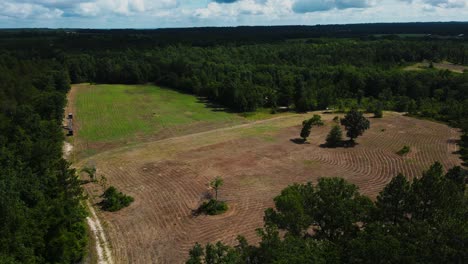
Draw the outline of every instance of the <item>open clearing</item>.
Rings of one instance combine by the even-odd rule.
[[[449,62],[442,62],[438,63],[434,62],[433,65],[435,69],[444,70],[448,70],[457,73],[463,73],[464,71],[468,71],[468,66],[454,64]],[[405,70],[410,71],[417,71],[428,70],[430,65],[429,62],[422,62],[406,67],[405,66]]]
[[[169,135],[164,138],[146,136],[139,144],[136,137],[134,144],[119,144],[74,163],[79,167],[88,164],[96,165],[98,175],[105,175],[109,184],[136,198],[134,203],[118,212],[111,213],[96,210],[105,231],[114,263],[183,263],[195,242],[203,243],[221,241],[235,245],[237,235],[243,235],[251,242],[259,241],[254,229],[263,226],[263,211],[273,205],[272,198],[288,185],[297,182],[315,181],[320,177],[342,177],[360,187],[362,193],[374,197],[392,177],[401,172],[411,179],[417,177],[435,161],[439,161],[447,168],[460,164],[456,142],[460,135],[457,130],[438,123],[406,117],[396,113],[385,113],[383,120],[371,118],[371,129],[358,139],[357,147],[329,149],[321,147],[336,115],[322,115],[326,125],[312,130],[309,144],[295,144],[290,140],[298,137],[301,122],[313,114],[292,114],[249,122],[235,114],[213,111],[201,105],[197,111],[209,111],[203,119],[223,123],[216,128],[207,128],[202,132]],[[208,182],[217,176],[222,176],[226,182],[219,192],[220,199],[227,201],[230,207],[226,214],[215,216],[193,216],[191,211],[198,207],[208,191]],[[98,144],[106,139],[101,128],[87,128],[88,132],[78,131],[75,141],[79,142],[88,139]],[[95,111],[95,120],[102,120],[113,113],[122,113],[116,116],[125,119],[130,115],[116,105],[112,108],[103,108]],[[93,204],[99,202],[102,189],[98,184],[87,184],[86,189]],[[82,113],[79,96],[70,96],[70,110],[76,109],[78,121]],[[172,106],[170,100],[165,101],[168,106],[160,105],[161,109],[173,109],[173,116],[181,115],[180,106]],[[402,157],[395,153],[405,145],[411,146],[411,153]],[[123,137],[132,138],[138,129],[131,133],[124,129]],[[156,124],[150,124],[161,134],[166,132]],[[230,126],[225,126],[224,120],[235,123]],[[112,122],[124,122],[115,117]],[[83,128],[89,123],[84,122],[79,125]],[[130,103],[135,98],[124,98]],[[128,110],[132,105],[122,105]],[[189,120],[174,125],[193,122]],[[78,89],[94,89],[90,86]],[[122,86],[124,92],[128,87]],[[113,134],[109,133],[112,142]],[[147,134],[153,135],[148,129]]]
[[[204,99],[151,85],[89,85],[83,84],[74,86],[68,97],[72,103],[66,111],[75,113],[75,128],[78,136],[74,143],[75,151],[79,158],[92,155],[102,151],[137,142],[149,141],[207,130],[246,122],[248,120],[238,115],[226,112],[221,109],[207,107]]]

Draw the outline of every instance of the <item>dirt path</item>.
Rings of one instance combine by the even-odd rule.
[[[114,264],[112,257],[111,252],[108,241],[106,237],[105,232],[100,220],[91,204],[87,200],[86,204],[91,215],[86,218],[86,219],[91,232],[95,241],[94,245],[95,245],[94,252],[88,252],[88,254],[96,254],[95,258],[97,263],[98,264]],[[72,157],[75,141],[73,137],[71,140],[64,141],[63,150],[63,157],[68,160],[73,161],[73,155]],[[72,87],[67,95],[67,105],[64,110],[66,115],[69,113],[75,113],[75,108],[72,102],[74,102],[76,95],[76,89]],[[75,129],[79,128],[75,124]],[[76,138],[76,132],[75,135]]]
[[[87,218],[87,222],[93,234],[96,246],[97,262],[99,264],[114,264],[108,241],[106,237],[105,232],[98,217],[97,216],[94,209],[88,201],[87,204],[91,215]]]

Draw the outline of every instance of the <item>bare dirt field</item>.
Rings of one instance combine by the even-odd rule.
[[[357,140],[358,145],[353,148],[339,148],[331,149],[321,147],[332,124],[331,119],[336,115],[323,115],[327,125],[312,129],[310,144],[296,144],[290,140],[298,137],[301,122],[313,114],[292,115],[198,133],[118,148],[97,154],[78,163],[77,167],[89,163],[97,165],[98,175],[104,175],[110,184],[135,198],[134,203],[118,212],[112,213],[97,211],[108,237],[114,263],[183,263],[195,242],[203,243],[221,241],[234,245],[237,235],[243,235],[251,242],[259,241],[254,230],[263,225],[263,211],[273,205],[272,199],[284,188],[293,183],[313,182],[322,177],[342,177],[360,187],[361,192],[373,197],[398,173],[402,172],[410,179],[417,177],[435,161],[439,161],[447,168],[460,164],[456,142],[459,137],[458,131],[441,124],[402,116],[395,113],[385,113],[383,119],[371,119],[371,129]],[[230,208],[227,213],[217,216],[193,216],[191,211],[197,208],[208,190],[208,182],[217,176],[224,177],[225,183],[219,194],[220,199],[227,201]],[[85,186],[93,203],[98,202],[102,190],[97,184]],[[411,152],[403,158],[395,153],[405,145],[411,146]]]

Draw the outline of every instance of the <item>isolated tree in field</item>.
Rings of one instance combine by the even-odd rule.
[[[215,199],[212,198],[208,201],[203,202],[200,206],[196,211],[197,214],[202,213],[204,213],[210,215],[217,215],[227,211],[228,207],[227,203],[223,201],[218,201],[218,193],[219,189],[223,184],[224,182],[222,178],[218,176],[208,184],[215,190]]]
[[[376,103],[374,109],[373,108],[373,113],[375,118],[382,118],[383,116],[383,103],[379,101],[379,102]]]
[[[303,126],[300,135],[304,142],[306,142],[310,134],[312,126],[321,126],[323,125],[323,121],[321,120],[321,116],[317,115],[315,115],[311,118],[303,121]]]
[[[224,184],[224,180],[220,177],[219,176],[214,179],[214,180],[210,182],[210,186],[215,190],[215,199],[217,202],[218,198],[218,191],[220,187]]]
[[[310,120],[304,120],[302,126],[303,124],[302,129],[300,135],[300,136],[303,140],[305,142],[309,136],[311,131],[312,123],[311,124]]]
[[[359,136],[363,134],[364,131],[370,128],[370,124],[369,120],[364,117],[363,114],[355,109],[353,109],[341,120],[341,124],[345,127],[347,131],[347,135],[350,139],[352,141]]]
[[[334,125],[327,136],[326,141],[326,145],[330,147],[335,147],[339,145],[341,143],[342,139],[342,131],[339,125]]]

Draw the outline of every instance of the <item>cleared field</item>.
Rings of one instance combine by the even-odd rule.
[[[386,113],[383,119],[371,119],[371,128],[359,139],[357,147],[329,149],[321,147],[331,126],[334,115],[323,115],[327,126],[313,129],[309,140],[312,144],[295,144],[290,140],[298,137],[301,121],[313,114],[291,115],[198,133],[118,148],[98,154],[80,164],[91,163],[96,164],[99,175],[105,175],[110,183],[136,199],[131,206],[116,213],[99,212],[100,217],[104,220],[114,258],[117,263],[183,263],[195,241],[202,243],[220,241],[233,244],[238,234],[244,235],[251,242],[259,241],[254,230],[263,225],[263,210],[273,205],[272,199],[285,187],[295,182],[315,181],[320,177],[340,176],[358,185],[363,193],[374,197],[392,177],[401,172],[411,179],[420,175],[422,171],[435,161],[439,161],[447,168],[460,164],[458,157],[455,153],[457,149],[456,141],[459,137],[458,131],[442,124],[405,117],[395,113]],[[231,208],[226,214],[215,216],[193,216],[191,211],[197,208],[208,190],[207,183],[216,176],[222,176],[226,182],[219,192],[220,199],[226,200]],[[101,191],[97,185],[86,186],[94,202],[98,202]],[[395,153],[405,145],[411,146],[411,152],[403,157]]]
[[[434,68],[441,70],[447,70],[458,73],[463,73],[464,71],[468,71],[468,66],[458,65],[448,62],[443,62],[439,63],[433,63]],[[429,69],[429,62],[420,62],[422,63],[417,63],[413,65],[406,67],[405,70],[410,71],[420,71]]]
[[[75,113],[75,124],[78,140],[75,144],[75,152],[86,151],[85,156],[122,145],[149,140],[153,140],[201,131],[222,126],[238,124],[247,121],[238,115],[225,112],[220,109],[209,108],[200,98],[151,85],[74,85],[68,99],[74,102],[68,111]]]

